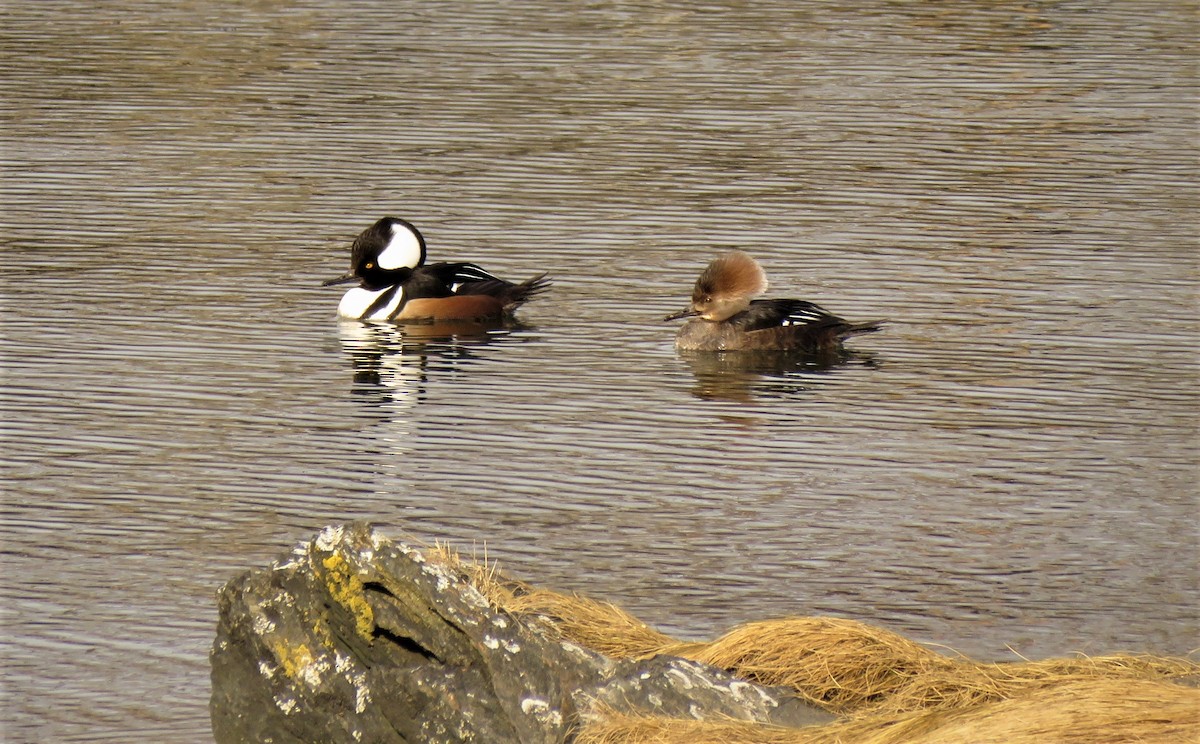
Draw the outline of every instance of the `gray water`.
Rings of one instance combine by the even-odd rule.
[[[367,518],[391,535],[447,540],[535,583],[610,600],[681,638],[709,638],[742,621],[793,614],[853,617],[988,660],[1127,650],[1180,654],[1196,648],[1198,415],[1196,12],[1194,3],[858,3],[854,9],[787,0],[742,4],[547,2],[488,4],[303,1],[295,3],[9,3],[0,8],[3,145],[4,636],[2,672],[6,741],[205,741],[216,589],[330,523]],[[432,259],[473,260],[512,280],[550,271],[555,288],[522,311],[523,326],[465,338],[423,338],[411,331],[338,324],[338,290],[318,285],[347,270],[349,240],[383,214],[408,217],[425,231]],[[731,246],[750,250],[770,272],[773,295],[806,298],[852,320],[889,319],[886,332],[851,341],[856,355],[834,368],[745,368],[679,357],[663,315],[682,307],[703,264]]]

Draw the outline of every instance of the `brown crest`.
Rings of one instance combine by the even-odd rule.
[[[717,295],[750,298],[764,293],[769,286],[765,272],[756,260],[743,251],[735,250],[723,255],[712,261],[701,274],[694,288],[693,297],[694,302]]]

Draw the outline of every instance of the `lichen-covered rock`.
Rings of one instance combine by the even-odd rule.
[[[596,702],[621,711],[700,717],[715,716],[796,725],[828,720],[828,716],[778,691],[735,679],[714,668],[672,657],[621,663],[561,640],[546,622],[519,620],[491,608],[482,595],[450,567],[426,560],[420,551],[384,538],[363,524],[329,528],[266,570],[251,571],[230,582],[221,592],[218,632],[212,652],[212,718],[216,742],[566,742],[581,716]]]

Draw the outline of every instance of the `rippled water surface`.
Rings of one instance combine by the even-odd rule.
[[[332,522],[365,517],[391,532],[483,551],[523,579],[607,598],[680,637],[708,638],[741,621],[790,614],[846,615],[987,659],[1125,650],[1184,653],[1200,645],[1197,630],[1197,186],[1193,3],[858,3],[852,11],[812,2],[479,4],[304,1],[295,3],[67,3],[10,3],[0,9],[3,146],[4,663],[5,737],[14,741],[202,741],[208,737],[208,661],[218,586]],[[433,259],[470,259],[514,280],[549,270],[555,288],[522,312],[523,327],[452,338],[335,322],[338,290],[319,283],[346,270],[350,239],[384,213],[407,217],[424,229]],[[662,316],[681,307],[705,262],[734,245],[751,251],[771,273],[773,295],[809,298],[852,320],[889,319],[887,331],[852,341],[856,354],[841,365],[736,367],[727,360],[680,357]]]

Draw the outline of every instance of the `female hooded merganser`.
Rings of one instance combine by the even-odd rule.
[[[509,316],[522,304],[546,289],[550,283],[545,273],[518,284],[499,279],[475,264],[441,262],[425,265],[427,243],[416,227],[402,219],[386,216],[361,233],[352,244],[351,271],[344,276],[324,282],[325,286],[358,281],[360,285],[347,291],[339,304],[338,313],[341,318],[378,321],[417,322],[461,321],[476,322],[494,322]]]
[[[844,339],[850,336],[881,330],[881,321],[850,323],[809,302],[790,299],[751,300],[766,291],[768,284],[765,272],[755,259],[744,252],[736,250],[719,257],[710,263],[697,280],[689,308],[669,316],[665,320],[692,317],[677,334],[676,345],[680,350],[714,351],[756,350],[819,353],[839,350]]]

